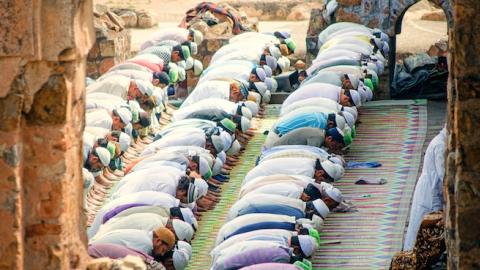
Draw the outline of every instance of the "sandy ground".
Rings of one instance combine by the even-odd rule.
[[[150,35],[159,29],[175,26],[180,22],[184,15],[185,11],[193,7],[203,1],[199,0],[96,0],[95,3],[104,4],[111,6],[150,10],[158,22],[158,27],[147,29],[131,29],[132,35],[132,49],[137,50],[142,42],[146,40]],[[420,20],[421,15],[432,10],[432,7],[423,0],[409,9],[405,15],[401,34],[397,36],[397,50],[399,53],[410,52],[414,53],[426,51],[430,46],[442,38],[448,38],[447,33],[447,26],[446,22],[442,22],[424,21]],[[260,31],[269,32],[277,30],[290,30],[298,46],[298,50],[297,54],[302,55],[305,51],[305,39],[308,26],[308,20],[303,21],[260,21],[259,24]]]

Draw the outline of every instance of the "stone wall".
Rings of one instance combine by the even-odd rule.
[[[480,119],[480,56],[477,44],[480,40],[480,22],[477,17],[480,10],[480,1],[474,0],[456,0],[453,7],[454,23],[450,33],[450,61],[449,104],[448,111],[449,115],[448,124],[449,136],[447,146],[447,153],[446,176],[444,184],[445,189],[447,215],[446,230],[449,269],[479,269],[480,265],[480,217],[480,130],[478,126]]]
[[[322,1],[314,0],[265,0],[261,1],[255,0],[230,0],[225,2],[250,17],[255,17],[262,21],[273,21],[277,20],[281,21],[286,20],[290,21],[307,20],[310,18],[310,10],[314,8],[320,8],[322,5]]]
[[[85,248],[86,238],[84,231],[85,220],[82,209],[81,146],[81,136],[84,124],[84,105],[85,57],[95,38],[92,31],[92,4],[90,0],[76,1],[4,0],[0,2],[0,66],[2,73],[0,83],[0,194],[0,269],[64,269],[83,268],[87,257]]]
[[[130,57],[131,36],[129,30],[126,29],[123,19],[112,12],[107,10],[104,13],[94,12],[94,25],[96,38],[96,42],[88,53],[87,62],[87,76],[95,79],[107,72],[110,68],[119,63],[123,62]]]

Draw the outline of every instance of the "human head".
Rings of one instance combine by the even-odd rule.
[[[152,80],[153,85],[157,86],[158,87],[163,88],[169,85],[169,75],[165,72],[161,71],[163,72],[155,72],[153,75],[153,82]]]
[[[341,151],[345,146],[344,136],[343,131],[342,131],[338,128],[331,128],[327,130],[326,129],[324,145],[328,148],[330,152],[336,153],[340,153]]]
[[[176,191],[176,195],[175,197],[181,201],[179,202],[186,203],[191,203],[193,198],[195,197],[196,188],[193,183],[191,178],[187,176],[182,176],[179,181],[177,187]]]
[[[266,77],[266,75],[265,71],[261,68],[257,67],[258,68],[253,68],[250,74],[249,78],[249,82],[257,82],[264,81]]]
[[[231,82],[230,85],[229,100],[236,103],[236,102],[240,102],[238,101],[242,100],[243,96],[239,86],[236,82]]]
[[[114,109],[112,112],[112,130],[121,130],[126,127],[126,126],[132,119],[132,114],[129,109],[125,108],[120,108],[118,109]]]
[[[328,160],[320,161],[318,158],[315,163],[315,167],[314,178],[316,183],[325,182],[333,182],[334,180],[333,176],[328,172],[331,172],[331,162]]]
[[[175,236],[169,229],[162,227],[153,231],[153,237],[152,242],[153,246],[152,255],[155,256],[163,256],[169,251],[173,249],[175,242]]]
[[[342,88],[345,89],[354,89],[353,85],[348,75],[349,74],[343,74],[345,75],[341,76]]]
[[[342,195],[341,191],[337,188],[334,188],[333,186],[328,188],[324,191],[328,194],[323,199],[322,197],[323,202],[327,205],[330,210],[331,210],[337,207],[342,201]]]
[[[105,167],[109,165],[111,159],[111,155],[109,151],[106,148],[102,147],[96,147],[89,153],[85,167],[91,172],[96,172],[100,171]]]
[[[175,63],[187,59],[185,58],[184,58],[182,46],[180,45],[178,45],[173,47],[171,53],[171,57],[170,61]]]
[[[309,183],[304,189],[301,195],[300,199],[305,202],[315,200],[320,198],[321,196],[320,190],[319,189],[315,184],[311,183]]]

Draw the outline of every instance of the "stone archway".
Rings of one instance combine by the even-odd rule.
[[[403,1],[391,1],[390,12],[387,27],[385,28],[385,32],[390,35],[389,45],[390,49],[389,58],[389,84],[390,88],[394,78],[396,58],[397,44],[396,36],[401,34],[404,16],[411,7],[421,1],[419,0],[407,0]],[[430,0],[428,1],[439,7],[443,10],[447,19],[447,23],[448,29],[451,29],[454,23],[453,12],[450,0]]]
[[[81,174],[82,160],[81,151],[84,120],[85,57],[94,41],[91,0],[70,1],[2,0],[0,4],[0,66],[1,70],[0,91],[0,237],[2,241],[0,248],[0,269],[83,269],[88,257],[86,251],[85,219],[82,209],[82,179]]]

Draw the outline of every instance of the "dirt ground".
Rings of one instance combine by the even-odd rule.
[[[433,44],[442,38],[448,38],[447,33],[447,22],[427,21],[419,20],[424,13],[432,11],[432,6],[423,0],[409,9],[405,15],[401,34],[397,36],[397,52],[402,53],[409,52],[413,53],[426,51]],[[159,29],[178,25],[187,10],[193,7],[197,4],[204,1],[198,0],[94,0],[95,3],[118,7],[126,7],[149,10],[154,16],[158,22],[157,27],[146,29],[131,29],[132,35],[132,50],[137,50],[142,42],[146,40],[150,35]],[[305,39],[308,26],[308,19],[301,21],[259,21],[259,27],[261,32],[271,32],[277,30],[290,30],[298,46],[297,54],[300,56],[305,53]]]

